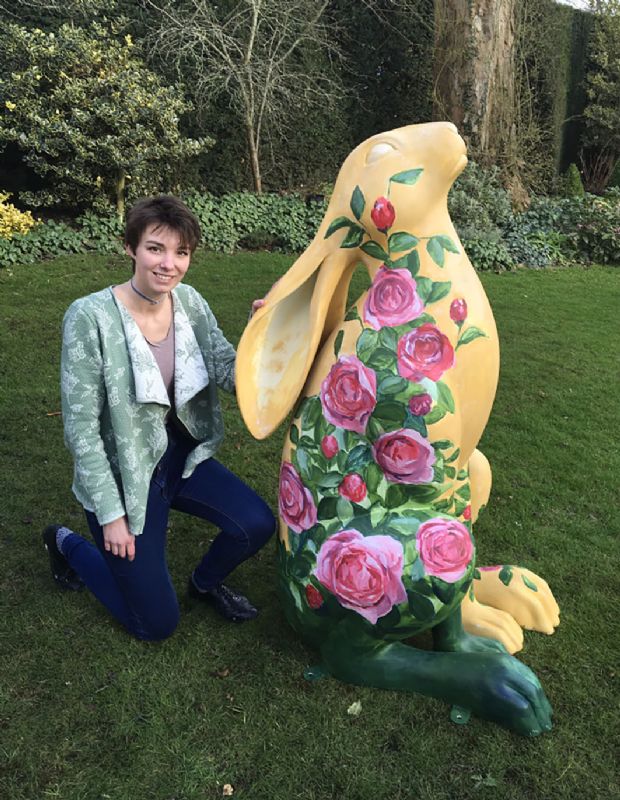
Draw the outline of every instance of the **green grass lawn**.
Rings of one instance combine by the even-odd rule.
[[[521,563],[548,579],[562,608],[562,623],[553,637],[528,632],[520,658],[538,674],[556,712],[553,732],[529,741],[474,718],[463,728],[451,724],[447,705],[424,697],[346,686],[328,678],[309,684],[302,673],[314,658],[286,625],[275,592],[275,552],[271,546],[237,571],[234,582],[262,607],[258,621],[237,628],[201,608],[191,608],[183,596],[187,576],[216,531],[178,513],[171,517],[169,564],[183,606],[181,623],[174,637],[158,645],[133,641],[87,594],[63,595],[51,581],[39,531],[54,520],[84,531],[82,512],[70,493],[71,461],[62,441],[58,383],[60,325],[65,308],[76,297],[126,279],[127,265],[117,257],[75,256],[0,273],[0,636],[0,797],[15,800],[199,800],[222,797],[224,783],[234,785],[234,797],[255,799],[440,800],[451,798],[601,798],[620,798],[617,772],[619,615],[618,610],[618,380],[620,273],[612,268],[533,271],[481,276],[495,311],[502,347],[502,371],[495,407],[481,446],[493,465],[495,482],[490,504],[475,529],[481,563]],[[292,259],[270,254],[241,254],[230,257],[200,254],[195,260],[188,280],[207,296],[226,335],[237,343],[253,298],[262,295]],[[274,505],[284,427],[266,442],[256,443],[243,428],[233,398],[225,397],[227,439],[218,456]],[[359,717],[346,713],[354,701],[362,702]]]

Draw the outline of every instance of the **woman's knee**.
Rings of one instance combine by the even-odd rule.
[[[178,626],[180,617],[179,607],[177,603],[176,606],[146,619],[145,618],[139,619],[133,627],[132,633],[139,639],[145,641],[162,641],[172,636]]]

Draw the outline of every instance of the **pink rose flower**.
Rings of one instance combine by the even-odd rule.
[[[323,603],[323,598],[319,591],[311,584],[307,584],[305,588],[305,593],[307,602],[311,609],[315,610],[321,607]]]
[[[373,208],[370,213],[371,218],[378,230],[384,233],[393,225],[395,218],[395,210],[391,202],[386,197],[379,197],[375,202]]]
[[[355,473],[351,473],[346,475],[338,489],[340,495],[353,502],[361,502],[365,497],[367,493],[367,488],[365,482],[359,474]]]
[[[448,338],[434,325],[426,323],[403,335],[398,342],[398,370],[400,375],[408,380],[417,381],[427,377],[436,382],[445,371],[454,365],[454,351]]]
[[[359,433],[364,433],[369,418],[376,405],[376,377],[374,371],[366,366],[355,356],[341,356],[333,366],[321,385],[320,397],[325,418],[336,426]]]
[[[464,524],[454,519],[434,518],[421,524],[416,534],[416,546],[427,574],[436,576],[449,583],[453,583],[464,576],[473,557],[474,550],[472,540],[468,530]]]
[[[317,558],[316,577],[338,600],[341,605],[356,612],[373,624],[391,610],[393,606],[406,601],[407,597],[402,581],[403,563],[403,548],[401,543],[389,536],[379,535],[365,537],[356,530],[350,529],[338,532],[327,539],[320,548]]]
[[[290,462],[283,462],[280,473],[279,496],[279,511],[286,524],[295,532],[299,533],[312,527],[317,521],[317,510],[311,492],[304,485],[298,473]]]
[[[456,323],[462,323],[466,319],[468,310],[466,301],[462,298],[458,298],[453,300],[450,306],[450,318]]]
[[[366,298],[363,314],[364,319],[373,329],[377,330],[385,326],[392,327],[409,322],[419,316],[423,310],[424,306],[416,291],[416,283],[407,269],[392,269],[382,266],[376,274]]]
[[[430,412],[432,405],[432,398],[429,394],[425,393],[423,394],[415,395],[410,398],[408,405],[412,414],[416,416],[424,416]]]
[[[372,447],[373,456],[376,462],[382,469],[387,480],[394,483],[416,484],[427,483],[433,480],[433,465],[436,459],[434,450],[427,440],[417,432],[409,429],[400,429],[382,435],[375,441]]]
[[[337,439],[332,435],[325,435],[321,441],[321,449],[325,457],[329,459],[333,458],[339,451],[339,447]]]

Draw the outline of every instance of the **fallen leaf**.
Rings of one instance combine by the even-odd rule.
[[[350,705],[347,710],[347,714],[355,717],[359,716],[362,710],[362,705],[360,701],[356,701]]]
[[[234,792],[234,787],[230,784],[225,784],[223,787],[222,793],[224,797],[228,797],[232,796]]]
[[[227,677],[231,674],[231,670],[227,667],[219,669],[218,669],[213,672],[212,675],[219,678],[223,678]]]

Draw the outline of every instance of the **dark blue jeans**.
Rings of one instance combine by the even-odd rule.
[[[170,433],[168,448],[155,470],[150,485],[144,530],[135,539],[135,557],[133,561],[115,556],[104,549],[103,532],[94,514],[86,510],[86,517],[96,545],[76,534],[68,536],[63,543],[63,554],[94,595],[129,632],[140,639],[157,640],[170,636],[179,622],[179,605],[166,563],[166,534],[170,508],[213,522],[220,531],[194,572],[195,583],[205,590],[219,584],[236,567],[260,549],[272,535],[275,527],[274,517],[266,503],[248,486],[213,458],[201,463],[188,480],[181,477],[187,455],[193,446],[175,433]]]

